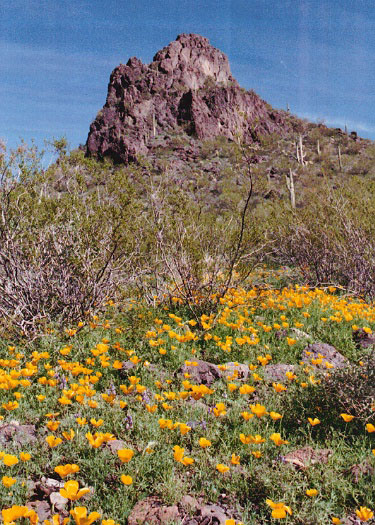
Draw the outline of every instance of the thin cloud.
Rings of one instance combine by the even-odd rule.
[[[363,122],[350,120],[343,117],[336,117],[325,115],[320,115],[308,113],[299,113],[299,116],[307,119],[314,122],[322,122],[329,126],[345,128],[345,125],[349,131],[362,131],[366,133],[373,134],[375,133],[375,126],[370,123]]]

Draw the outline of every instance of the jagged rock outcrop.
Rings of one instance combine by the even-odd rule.
[[[182,131],[201,140],[213,138],[220,135],[232,140],[240,139],[247,143],[255,141],[262,134],[286,131],[289,127],[283,113],[275,110],[253,92],[243,90],[232,76],[227,56],[209,44],[208,39],[196,34],[181,34],[171,43],[156,54],[151,64],[146,65],[136,58],[130,58],[126,65],[121,64],[111,74],[106,103],[91,125],[87,141],[87,153],[96,155],[100,158],[109,157],[116,162],[125,162],[136,161],[140,154],[146,155],[157,136],[163,133]]]

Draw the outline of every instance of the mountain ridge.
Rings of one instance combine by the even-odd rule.
[[[233,141],[238,139],[247,144],[259,141],[260,136],[276,133],[289,132],[294,128],[287,112],[274,109],[255,93],[243,89],[232,75],[228,59],[225,54],[211,45],[206,37],[195,34],[182,33],[172,42],[156,53],[151,64],[144,64],[136,57],[130,58],[126,65],[121,64],[114,69],[110,77],[106,102],[91,125],[86,144],[87,154],[103,158],[110,158],[116,163],[136,162],[139,155],[148,155],[155,139],[164,133],[183,132],[200,140],[212,139],[221,136]]]

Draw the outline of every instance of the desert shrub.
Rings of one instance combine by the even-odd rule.
[[[76,321],[95,305],[100,304],[105,297],[113,293],[117,285],[115,275],[124,271],[128,257],[124,251],[126,245],[122,218],[126,209],[124,201],[120,209],[115,201],[111,206],[104,206],[96,192],[84,194],[79,173],[74,181],[70,173],[70,190],[58,195],[53,188],[53,174],[42,169],[37,152],[23,147],[7,155],[5,149],[1,158],[0,205],[1,210],[0,229],[0,314],[4,323],[6,319],[25,333],[40,331],[42,326],[53,321],[66,322]],[[132,254],[132,246],[128,253]]]
[[[375,212],[373,201],[374,185],[354,178],[335,191],[325,180],[315,195],[311,194],[309,202],[299,210],[291,210],[289,206],[274,208],[269,224],[274,242],[274,258],[280,263],[300,268],[306,282],[312,285],[331,284],[341,285],[352,292],[371,298],[375,297],[375,249],[373,216]]]
[[[0,190],[1,219],[0,228],[0,315],[24,332],[38,332],[46,324],[57,321],[61,324],[76,322],[89,310],[95,309],[108,297],[139,294],[150,303],[156,299],[169,300],[175,295],[197,315],[201,305],[210,303],[213,309],[229,287],[246,275],[261,242],[258,226],[249,219],[251,194],[246,174],[242,175],[244,192],[228,211],[211,210],[176,183],[173,174],[155,174],[147,164],[119,168],[83,158],[81,152],[65,153],[46,171],[35,155],[25,149],[8,155],[4,152],[1,166],[3,174]]]
[[[243,278],[254,263],[256,252],[262,243],[258,226],[250,220],[249,205],[252,196],[248,184],[247,192],[239,204],[237,213],[230,210],[229,214],[203,213],[200,205],[190,199],[188,195],[175,186],[171,188],[167,180],[162,180],[156,188],[151,182],[143,198],[147,205],[142,222],[138,224],[140,238],[148,241],[138,259],[137,282],[141,296],[151,301],[153,297],[170,299],[175,296],[192,310],[193,315],[198,316],[201,310],[214,307],[229,287]]]
[[[115,254],[117,247],[115,240],[105,236],[101,239],[102,249],[97,251],[82,236],[80,230],[71,225],[64,224],[59,227],[53,226],[39,229],[31,240],[28,236],[20,234],[13,237],[7,232],[3,232],[0,256],[0,313],[9,318],[25,333],[34,332],[53,320],[60,320],[64,322],[72,322],[84,317],[85,313],[113,293],[113,281],[109,278],[114,268]]]
[[[373,169],[373,162],[371,159],[361,158],[355,162],[349,169],[349,174],[352,175],[360,175],[364,176],[370,173]]]
[[[0,186],[1,234],[0,289],[3,293],[1,314],[3,318],[15,319],[23,330],[34,330],[36,325],[58,319],[61,323],[74,321],[107,297],[140,294],[149,302],[177,297],[198,315],[199,304],[213,308],[228,287],[240,283],[254,266],[268,257],[272,245],[272,263],[298,268],[308,284],[339,284],[358,294],[375,296],[374,233],[374,183],[357,178],[345,179],[343,175],[338,176],[328,150],[322,153],[321,160],[331,162],[332,183],[325,177],[317,186],[312,174],[309,180],[309,166],[296,170],[297,210],[291,210],[283,175],[293,161],[294,144],[291,138],[279,141],[272,134],[243,152],[240,146],[221,138],[202,145],[202,155],[211,155],[217,150],[231,158],[225,174],[198,176],[199,170],[187,171],[184,177],[169,167],[162,171],[148,159],[139,159],[138,165],[122,167],[85,157],[81,150],[68,153],[64,142],[55,141],[61,153],[57,161],[47,169],[43,169],[37,151],[24,146],[9,154],[2,148],[0,163],[2,176]],[[280,198],[265,201],[263,196],[273,189]],[[271,181],[265,174],[274,165],[278,177]],[[247,203],[250,181],[253,190]]]
[[[313,430],[326,438],[327,425],[338,431],[342,430],[353,435],[358,434],[363,435],[364,425],[373,419],[373,410],[375,399],[375,378],[374,357],[365,356],[362,361],[362,366],[351,364],[345,368],[333,370],[327,377],[321,377],[320,383],[303,391],[298,389],[292,394],[284,398],[284,423],[286,427],[298,433],[298,427],[306,423],[308,417],[318,417],[323,423]],[[347,424],[339,414],[354,415],[354,420]]]
[[[363,147],[363,145],[359,142],[351,141],[347,146],[345,150],[345,153],[348,155],[357,155],[362,152],[361,151]]]

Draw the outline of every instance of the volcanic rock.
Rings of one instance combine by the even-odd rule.
[[[272,381],[286,381],[286,372],[296,372],[296,366],[291,364],[287,364],[279,363],[280,364],[269,365],[264,368],[264,375],[265,379]]]
[[[225,363],[225,370],[222,371],[222,375],[226,378],[231,377],[234,379],[246,381],[249,375],[249,367],[246,365],[241,363],[235,362],[227,362],[229,363]]]
[[[343,368],[348,365],[349,362],[346,357],[339,352],[332,346],[328,344],[324,343],[315,343],[307,346],[303,352],[301,358],[304,363],[311,365],[313,359],[322,359],[322,362],[318,366],[324,369],[325,367],[325,363],[328,362],[336,368]]]
[[[356,344],[357,347],[362,348],[367,348],[375,345],[375,334],[371,333],[370,334],[366,332],[362,329],[359,329],[353,332],[353,339]]]
[[[374,474],[375,470],[374,466],[368,461],[366,460],[359,464],[355,464],[346,472],[350,472],[350,473],[353,477],[354,482],[358,484],[362,477],[372,477]]]
[[[122,449],[124,449],[126,448],[126,444],[124,441],[115,439],[116,440],[112,440],[106,443],[107,448],[115,455],[117,456],[117,452]]]
[[[206,38],[196,34],[182,34],[174,41],[157,53],[149,65],[144,64],[136,57],[130,58],[126,65],[120,64],[111,74],[106,102],[91,125],[86,146],[87,154],[101,158],[108,157],[118,164],[136,161],[140,155],[146,155],[164,133],[183,133],[201,139],[210,139],[220,136],[249,143],[256,141],[261,135],[288,130],[290,126],[284,112],[275,110],[253,92],[242,89],[232,76],[227,56],[212,46]],[[182,148],[183,156],[189,155],[188,150]]]
[[[306,446],[302,448],[291,452],[290,452],[285,455],[280,457],[284,463],[288,463],[292,465],[296,468],[306,469],[309,465],[313,465],[317,463],[322,464],[326,464],[333,453],[331,449],[318,449],[314,450],[311,446]]]
[[[179,518],[179,514],[178,507],[175,505],[169,506],[161,504],[163,503],[156,497],[148,497],[136,503],[128,518],[128,525],[137,525],[141,523],[147,523],[155,525],[165,525]]]
[[[14,420],[9,423],[5,422],[4,421],[0,422],[0,445],[5,446],[9,443],[9,444],[16,445],[20,446],[29,445],[37,441],[36,433],[36,429],[34,425],[24,425],[15,420]]]
[[[40,500],[36,500],[37,501],[28,502],[26,505],[30,510],[34,510],[37,514],[40,522],[44,522],[43,521],[51,518],[51,509],[47,501]]]
[[[54,492],[49,495],[50,502],[54,509],[60,512],[64,510],[65,507],[69,500],[61,495],[59,492]]]
[[[221,378],[221,373],[217,365],[212,363],[200,360],[194,360],[193,362],[194,364],[189,365],[185,364],[176,372],[179,374],[189,374],[189,378],[195,383],[210,386],[217,380]]]
[[[224,509],[218,505],[214,504],[210,504],[203,506],[200,510],[200,515],[203,519],[201,522],[209,524],[214,523],[218,525],[225,525],[226,521],[230,519],[230,516],[226,514]],[[207,517],[209,519],[206,521]]]

